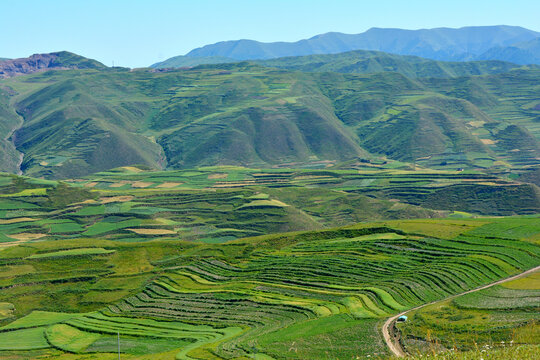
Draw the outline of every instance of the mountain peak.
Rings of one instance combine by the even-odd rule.
[[[103,69],[107,67],[96,60],[86,58],[82,56],[66,51],[55,52],[42,54],[34,54],[26,58],[22,58],[7,60],[0,62],[0,78],[5,78],[50,70],[86,69]]]

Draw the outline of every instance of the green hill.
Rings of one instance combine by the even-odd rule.
[[[237,167],[216,167],[169,171],[145,171],[138,167],[123,167],[83,178],[60,182],[4,174],[0,174],[0,249],[17,241],[26,242],[92,237],[97,239],[136,242],[154,239],[201,241],[209,243],[218,243],[237,238],[289,231],[313,230],[354,224],[363,221],[395,219],[455,217],[473,217],[481,215],[532,215],[540,213],[540,191],[533,185],[505,180],[478,172],[434,171],[378,169],[345,170],[279,169],[252,169]]]
[[[0,80],[3,99],[0,105],[5,114],[4,138],[11,136],[17,150],[25,155],[20,170],[31,176],[54,178],[73,178],[123,165],[144,164],[153,168],[188,168],[211,165],[239,165],[251,167],[288,166],[320,166],[322,160],[337,163],[357,160],[392,159],[432,168],[447,169],[469,168],[503,171],[514,169],[520,173],[526,166],[537,165],[540,129],[537,125],[539,113],[537,95],[540,70],[522,69],[498,74],[441,79],[429,78],[410,78],[395,72],[367,74],[309,73],[294,72],[245,63],[215,65],[203,65],[190,69],[160,72],[119,69],[56,71]],[[6,139],[3,148],[5,164],[19,164],[19,155]]]
[[[149,67],[159,69],[174,68],[191,67],[199,65],[208,64],[215,64],[237,62],[238,60],[233,59],[225,57],[214,56],[202,57],[175,56],[164,61],[153,64]]]
[[[411,78],[424,77],[432,77],[441,78],[503,73],[521,67],[513,62],[490,60],[463,62],[457,62],[437,61],[419,57],[393,54],[378,51],[356,50],[353,51],[335,54],[320,54],[291,57],[286,57],[263,60],[252,60],[253,62],[265,66],[305,72],[324,72],[357,73],[363,74],[368,73],[391,72],[397,72]],[[192,67],[197,65],[229,63],[239,61],[234,59],[222,57],[200,57],[179,56],[154,64],[150,67],[160,69],[171,68]],[[535,65],[529,66],[536,69]]]
[[[306,72],[366,73],[397,72],[411,78],[426,77],[432,77],[441,78],[503,73],[519,67],[515,63],[491,60],[466,62],[447,62],[431,60],[414,56],[405,56],[373,51],[358,50],[344,53],[336,54],[312,55],[297,57],[290,57],[256,61],[257,63],[267,66]]]

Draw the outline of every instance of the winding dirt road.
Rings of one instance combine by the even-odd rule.
[[[514,276],[497,281],[481,287],[477,288],[455,295],[443,299],[428,303],[422,305],[408,310],[389,318],[383,325],[382,329],[384,340],[392,353],[393,354],[398,357],[404,357],[406,354],[400,343],[394,338],[390,335],[390,330],[394,325],[397,318],[408,313],[408,312],[419,309],[432,304],[443,301],[455,298],[459,296],[482,290],[486,289],[493,286],[517,279],[522,277],[533,273],[540,270],[540,265],[524,272]]]

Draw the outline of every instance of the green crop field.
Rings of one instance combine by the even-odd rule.
[[[425,353],[426,349],[455,348],[462,350],[488,349],[540,343],[539,313],[540,309],[540,271],[527,276],[483,290],[431,305],[411,313],[410,321],[400,326],[408,351],[414,353]]]
[[[135,166],[102,172],[88,177],[60,182],[38,182],[31,178],[0,174],[3,183],[0,187],[0,248],[23,242],[53,239],[98,238],[130,242],[147,241],[157,237],[167,239],[200,240],[210,243],[217,243],[239,238],[286,231],[313,230],[353,224],[361,221],[390,219],[456,217],[471,217],[482,215],[537,214],[540,210],[540,194],[533,185],[519,183],[476,172],[466,172],[381,169],[368,171],[332,169],[308,170],[277,169],[267,170],[232,167],[200,168],[196,170],[144,171]],[[523,235],[514,225],[505,236],[511,238]],[[529,230],[531,242],[539,230],[537,226]],[[498,235],[500,225],[494,223],[492,231]]]
[[[0,251],[0,304],[13,304],[11,317],[1,320],[0,339],[7,341],[0,353],[1,358],[17,358],[26,352],[46,358],[102,355],[115,351],[117,334],[125,358],[174,358],[178,359],[209,358],[329,358],[382,357],[388,353],[379,331],[385,318],[400,311],[456,294],[523,271],[537,265],[540,260],[540,247],[528,238],[537,236],[537,217],[515,217],[510,221],[506,218],[407,220],[389,220],[318,231],[285,233],[233,240],[219,244],[185,241],[158,240],[133,242],[80,238],[26,242]],[[536,275],[443,303],[442,311],[426,308],[423,322],[410,321],[411,331],[426,331],[432,311],[456,322],[456,327],[469,321],[471,311],[477,320],[478,342],[493,344],[511,333],[520,344],[536,344],[537,316],[538,279]],[[506,318],[507,326],[494,332],[485,332],[497,316]],[[493,228],[506,234],[517,226],[523,229],[510,237],[494,235]],[[440,330],[430,329],[430,337],[440,336],[439,346],[445,346],[438,331],[450,331],[444,327]],[[483,312],[499,314],[483,320]],[[249,201],[267,201],[260,194]],[[477,301],[486,296],[498,301]],[[452,335],[444,335],[453,340],[461,338]]]

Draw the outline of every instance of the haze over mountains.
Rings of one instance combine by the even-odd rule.
[[[464,27],[458,29],[444,28],[413,30],[373,28],[361,34],[346,34],[334,32],[318,35],[311,38],[294,42],[280,42],[264,43],[252,40],[224,41],[194,49],[184,56],[175,57],[153,65],[155,68],[189,66],[194,62],[193,58],[200,58],[201,63],[216,62],[228,62],[239,60],[269,59],[290,56],[299,56],[317,54],[332,54],[356,50],[372,50],[404,55],[413,55],[436,60],[451,61],[500,60],[523,64],[538,64],[540,49],[538,43],[540,33],[520,27],[502,25],[498,26]]]

